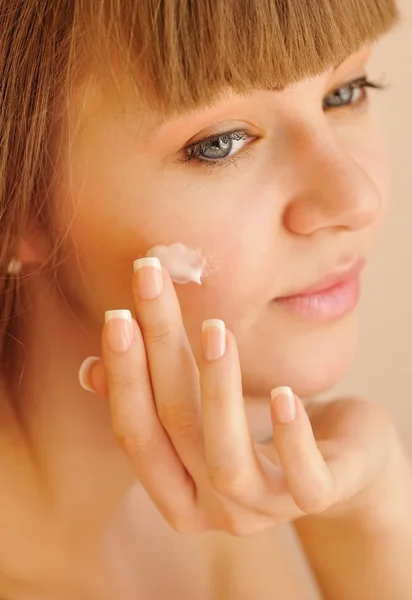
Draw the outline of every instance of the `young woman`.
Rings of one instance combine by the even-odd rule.
[[[251,0],[244,2],[205,0],[0,0],[0,286],[1,351],[0,434],[0,599],[5,600],[163,600],[242,600],[249,599],[406,600],[412,598],[412,580],[407,558],[412,550],[412,474],[389,416],[372,402],[356,398],[332,399],[325,404],[310,400],[333,386],[346,371],[354,350],[360,281],[388,196],[386,162],[370,105],[370,89],[380,85],[369,79],[367,64],[375,42],[397,22],[397,10],[393,0]]]

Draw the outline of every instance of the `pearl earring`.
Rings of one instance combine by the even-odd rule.
[[[9,263],[7,269],[7,274],[10,275],[18,275],[20,272],[22,268],[22,263],[17,259],[13,258]]]

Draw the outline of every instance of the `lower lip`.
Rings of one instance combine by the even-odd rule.
[[[276,299],[275,302],[283,307],[290,313],[302,318],[306,318],[321,321],[326,321],[342,317],[353,311],[359,302],[360,294],[360,278],[358,276],[322,291]]]

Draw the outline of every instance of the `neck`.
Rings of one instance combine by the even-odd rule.
[[[20,345],[21,376],[14,394],[14,405],[17,409],[20,421],[41,470],[44,475],[56,501],[74,518],[87,519],[87,523],[106,521],[131,488],[137,483],[127,458],[118,445],[112,431],[109,408],[107,400],[83,390],[78,383],[78,368],[86,356],[100,355],[101,323],[79,316],[79,311],[74,312],[56,289],[48,282],[36,278],[35,289],[31,294],[32,301],[25,313],[21,328]],[[250,426],[254,440],[263,440],[271,435],[268,398],[246,403]],[[78,510],[83,514],[72,514]]]
[[[99,396],[83,391],[78,382],[78,367],[87,355],[100,355],[100,334],[99,326],[80,320],[50,283],[37,281],[33,300],[24,315],[21,327],[19,359],[21,374],[13,399],[21,425],[27,437],[40,470],[45,477],[55,500],[69,512],[79,510],[87,513],[86,506],[90,507],[92,520],[104,519],[122,499],[135,480],[127,459],[117,444],[111,428],[108,402]]]

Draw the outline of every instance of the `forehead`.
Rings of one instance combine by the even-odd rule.
[[[395,0],[347,0],[340,2],[333,0],[249,0],[245,2],[193,2],[189,0],[138,0],[101,0],[102,10],[87,22],[90,35],[84,37],[96,65],[106,65],[115,80],[123,71],[129,79],[130,86],[148,107],[153,107],[166,117],[213,103],[223,90],[229,88],[240,95],[257,89],[278,90],[334,67],[365,45],[371,44],[389,30],[399,17]],[[115,68],[110,69],[115,55],[118,59]],[[107,40],[115,40],[108,45]]]
[[[195,134],[203,128],[242,116],[242,121],[250,116],[250,121],[254,122],[257,107],[261,108],[268,100],[267,90],[253,90],[246,94],[240,94],[228,87],[224,90],[206,106],[200,106],[181,111],[177,114],[165,115],[141,102],[129,85],[127,79],[121,81],[119,73],[117,89],[104,85],[100,79],[89,79],[76,89],[76,93],[72,96],[68,123],[73,143],[79,134],[84,145],[88,136],[110,138],[121,136],[131,140],[134,145],[145,144],[145,152],[149,154],[153,150],[168,146],[169,142],[174,145],[179,142],[183,145]],[[340,85],[350,78],[362,75],[361,70],[369,58],[373,50],[371,46],[365,46],[335,67],[328,68],[321,74],[290,85],[283,90],[274,90],[275,95],[271,94],[270,105],[284,106],[285,98],[288,106],[292,106],[290,101],[299,99],[302,93],[307,97],[308,90],[315,88],[315,93],[324,93],[329,85]],[[297,105],[295,100],[293,104],[295,110]],[[293,91],[293,99],[289,93]]]

